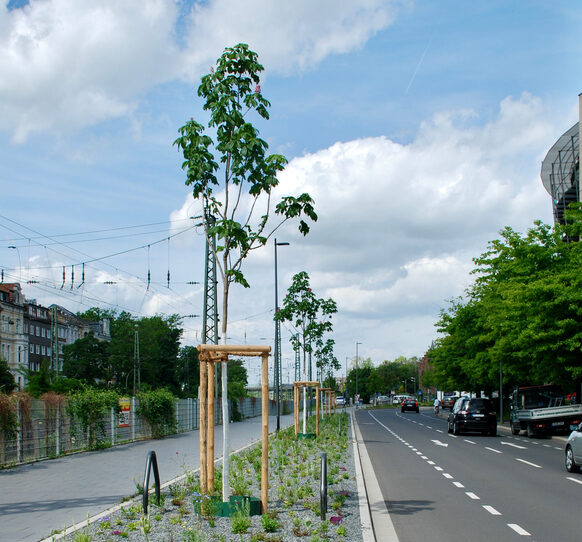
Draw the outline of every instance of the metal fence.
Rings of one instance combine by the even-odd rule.
[[[15,439],[7,439],[0,430],[0,467],[8,466],[56,457],[60,455],[88,449],[90,437],[69,414],[64,405],[49,404],[42,400],[34,399],[26,408],[26,412],[22,411],[22,407],[19,402],[17,412],[19,425]],[[111,446],[144,439],[151,438],[152,432],[146,421],[135,413],[139,403],[138,398],[130,398],[119,415],[114,409],[102,421],[103,433],[99,440],[102,446]],[[198,402],[197,398],[176,399],[176,429],[178,433],[198,429],[199,417]],[[236,400],[236,406],[230,400],[229,413],[231,418],[237,413],[243,418],[261,416],[261,400],[253,397]],[[292,401],[281,401],[280,410],[282,415],[293,412]],[[222,425],[222,409],[218,400],[215,404],[215,424]],[[276,402],[269,399],[269,416],[276,416]]]

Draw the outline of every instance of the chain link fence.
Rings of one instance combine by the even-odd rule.
[[[68,412],[64,402],[52,403],[38,399],[34,399],[24,407],[19,402],[17,408],[18,426],[15,438],[8,438],[0,429],[0,468],[51,458],[55,458],[61,455],[89,449],[89,436]],[[114,409],[100,422],[104,433],[99,441],[101,446],[107,447],[152,437],[152,432],[146,421],[135,413],[140,404],[137,398],[128,398],[120,400],[121,412],[117,413]],[[198,399],[194,398],[176,400],[176,432],[179,433],[198,429],[199,423]],[[229,409],[230,418],[236,420],[261,416],[261,400],[254,397],[248,397],[230,402]],[[281,401],[280,406],[281,416],[293,412],[293,405],[291,401]],[[215,425],[222,425],[222,413],[220,401],[215,401]],[[276,416],[276,402],[269,399],[269,416]]]

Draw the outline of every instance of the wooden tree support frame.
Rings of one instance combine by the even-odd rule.
[[[300,389],[308,387],[316,387],[316,436],[319,436],[319,421],[320,399],[320,383],[317,381],[297,381],[293,383],[294,389],[294,419],[295,435],[297,436],[299,433]]]
[[[319,392],[325,392],[325,411],[328,415],[332,415],[332,407],[335,414],[336,405],[335,403],[336,397],[336,392],[331,388],[319,388]]]
[[[268,444],[269,422],[268,369],[268,358],[271,350],[271,346],[229,345],[200,344],[197,348],[199,353],[200,369],[200,466],[200,472],[201,494],[207,494],[214,489],[214,369],[215,363],[228,363],[229,356],[244,357],[261,357],[262,363],[262,390],[261,394],[262,404],[262,462],[261,485],[261,513],[266,513],[268,505]],[[223,420],[223,426],[229,421]]]

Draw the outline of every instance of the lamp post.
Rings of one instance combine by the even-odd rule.
[[[288,246],[289,242],[277,242],[276,237],[274,240],[274,257],[275,279],[275,352],[274,375],[276,394],[276,409],[277,413],[276,428],[277,433],[280,429],[280,386],[281,374],[280,367],[281,363],[280,334],[280,322],[276,317],[279,311],[278,302],[278,286],[277,263],[277,246]]]
[[[22,281],[21,272],[22,269],[21,260],[19,249],[14,245],[8,246],[9,249],[13,249],[17,251],[19,262],[19,282],[21,282]]]
[[[356,347],[356,395],[358,395],[358,346],[362,344],[362,342],[357,342],[355,343]]]

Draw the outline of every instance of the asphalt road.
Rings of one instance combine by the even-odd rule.
[[[431,409],[421,409],[420,414],[392,409],[357,411],[356,418],[386,504],[400,542],[471,540],[476,541],[512,541],[523,540],[572,542],[582,540],[582,516],[579,511],[582,494],[582,474],[567,474],[563,460],[564,438],[530,439],[524,436],[513,436],[502,427],[495,438],[476,434],[455,436],[447,433],[446,413],[435,416]],[[376,533],[377,539],[381,541],[381,534]]]
[[[136,493],[136,482],[143,483],[146,458],[150,449],[156,452],[162,484],[184,474],[186,469],[195,470],[199,468],[199,431],[192,431],[163,439],[136,442],[101,451],[81,453],[26,465],[0,471],[0,542],[37,541],[51,534],[52,529],[59,530],[85,520],[120,502],[123,498]],[[261,439],[261,417],[231,424],[231,451]],[[222,456],[222,426],[217,426],[215,436],[215,458]],[[293,423],[293,415],[281,416],[281,426],[285,427]],[[277,418],[269,417],[270,432],[274,430]]]

